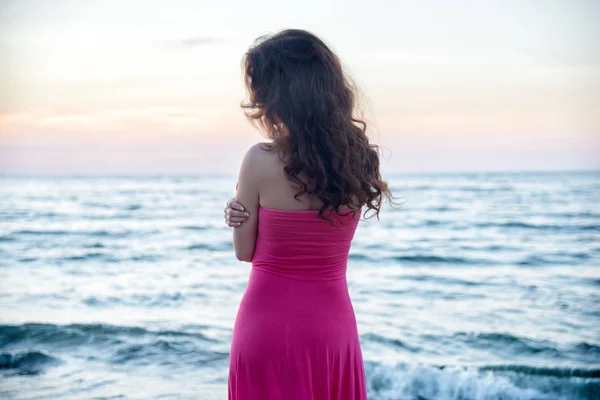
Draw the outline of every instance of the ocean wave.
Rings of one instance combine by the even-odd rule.
[[[552,353],[556,356],[560,356],[560,351],[557,349],[555,344],[547,340],[538,340],[517,336],[511,334],[498,332],[480,333],[458,332],[453,335],[453,338],[458,338],[471,346],[488,349],[494,347],[505,351],[507,350],[515,354],[525,354]]]
[[[496,252],[503,251],[514,252],[523,250],[523,248],[519,246],[512,246],[497,244],[492,244],[485,246],[475,246],[471,244],[467,245],[463,245],[457,246],[455,247],[460,250],[475,251],[483,251]]]
[[[586,253],[566,253],[537,254],[531,254],[516,263],[517,265],[524,266],[533,266],[556,265],[571,265],[579,263],[579,262],[588,260],[592,257]]]
[[[415,274],[411,275],[405,274],[398,277],[404,280],[421,281],[434,282],[444,284],[448,284],[466,286],[474,286],[491,285],[487,282],[477,282],[451,277],[437,276],[429,274]]]
[[[508,221],[510,222],[498,223],[479,223],[472,225],[478,228],[492,228],[515,229],[539,230],[548,231],[600,231],[600,225],[594,224],[572,225],[539,224],[530,223],[518,221]]]
[[[88,359],[102,361],[117,366],[125,365],[132,366],[155,365],[179,367],[192,366],[198,367],[217,362],[224,362],[228,357],[227,346],[219,340],[209,337],[201,332],[190,332],[167,330],[149,330],[144,328],[96,324],[55,325],[51,324],[25,324],[13,326],[0,326],[0,348],[27,348],[26,356],[16,356],[4,355],[0,356],[0,365],[4,368],[16,369],[21,373],[25,371],[42,372],[42,367],[54,365],[45,353],[59,351],[68,358],[73,351],[80,355],[82,347]]]
[[[455,332],[451,336],[443,335],[424,334],[419,337],[429,343],[444,343],[454,347],[458,342],[471,348],[480,349],[487,351],[500,353],[509,356],[520,356],[529,355],[538,357],[543,355],[552,359],[561,359],[570,358],[576,356],[581,359],[592,359],[595,357],[600,357],[600,346],[586,342],[577,342],[566,344],[560,344],[544,339],[536,339],[519,336],[504,332],[481,332],[477,333],[469,332]]]
[[[464,186],[458,187],[455,189],[461,192],[486,193],[507,192],[512,192],[515,187],[508,185],[506,186],[495,186],[491,187],[475,186]]]
[[[127,258],[121,259],[124,261],[147,262],[154,262],[160,260],[164,258],[164,256],[158,254],[154,254],[148,253],[146,254],[139,254],[131,256]]]
[[[425,209],[426,211],[441,212],[457,211],[461,209],[456,207],[451,207],[446,205],[445,206],[429,207]]]
[[[574,219],[583,218],[596,219],[600,219],[600,214],[592,212],[582,211],[573,211],[553,212],[547,211],[549,212],[531,213],[529,214],[533,216],[548,217],[566,219]]]
[[[102,334],[102,326],[100,326],[97,332],[94,332],[94,325],[62,325],[30,323],[19,325],[0,325],[0,348],[18,345],[37,346],[42,345],[55,347],[67,347],[83,345],[103,345],[116,344],[121,341],[112,335]]]
[[[490,258],[484,258],[448,256],[421,254],[377,257],[363,252],[356,252],[349,255],[349,260],[366,262],[398,264],[449,265],[467,265],[490,266],[501,265],[500,261]],[[513,261],[514,265],[525,266],[566,265],[577,265],[592,259],[594,257],[587,253],[572,253],[563,252],[559,253],[529,254],[525,258]],[[465,246],[465,251],[474,250],[478,250],[477,248]],[[495,251],[502,249],[507,249],[502,246],[494,246]],[[372,250],[372,247],[360,249],[363,250],[367,249]]]
[[[225,242],[215,243],[198,243],[192,244],[184,248],[186,250],[191,250],[189,251],[197,250],[220,251],[228,250],[233,249],[233,244],[229,241]]]
[[[18,262],[25,263],[32,263],[37,261],[40,259],[37,257],[23,257],[18,259]]]
[[[48,235],[55,236],[60,236],[65,235],[71,233],[63,230],[17,230],[19,231],[15,231],[10,235],[29,235],[50,236]]]
[[[60,359],[50,356],[42,352],[36,351],[27,351],[29,352],[17,353],[0,353],[0,372],[4,375],[8,374],[27,375],[38,374],[42,372],[48,367],[61,364],[62,362]]]
[[[151,295],[147,294],[130,294],[125,296],[117,297],[110,296],[104,297],[98,297],[92,296],[85,298],[82,302],[88,306],[99,307],[127,306],[136,307],[162,307],[173,306],[182,303],[190,298],[198,298],[205,297],[204,294],[196,292],[192,294],[184,295],[179,292],[173,293],[152,293]]]
[[[580,280],[584,283],[594,286],[600,286],[600,278],[583,278]]]
[[[211,244],[203,243],[196,243],[198,244],[193,244],[186,247],[184,248],[187,250],[212,250],[214,249],[212,245]]]
[[[121,326],[105,324],[74,324],[64,325],[33,323],[17,325],[0,325],[0,348],[22,344],[33,345],[71,346],[86,345],[117,345],[130,338],[144,338],[185,337],[210,342],[216,341],[199,331],[192,332],[165,330],[150,330],[141,327]]]
[[[110,254],[97,252],[88,253],[63,257],[55,259],[55,261],[82,261],[97,260],[101,260],[104,262],[115,263],[121,261],[120,259]]]
[[[600,368],[564,367],[545,367],[522,365],[512,365],[492,365],[479,367],[479,371],[508,371],[530,375],[535,375],[552,376],[564,378],[565,377],[594,378],[600,378]]]
[[[421,350],[419,347],[413,346],[406,343],[398,339],[391,338],[381,335],[374,333],[368,333],[360,336],[361,341],[365,343],[370,342],[378,343],[386,345],[398,349],[403,349],[407,350],[411,352],[417,352]]]
[[[212,226],[204,225],[187,225],[185,226],[180,226],[179,229],[185,230],[198,231],[202,231],[214,229]]]
[[[183,363],[197,366],[201,366],[223,360],[228,359],[230,353],[213,351],[209,349],[200,347],[195,342],[186,340],[178,341],[157,340],[148,343],[138,344],[132,344],[119,349],[111,355],[109,361],[111,364],[143,365],[160,364],[162,366],[181,366]]]
[[[96,243],[84,244],[81,245],[82,248],[105,248],[106,246],[104,244],[97,242]]]
[[[587,377],[590,373],[578,370],[579,375],[586,375],[586,380],[572,374],[567,374],[564,368],[540,368],[525,366],[442,366],[402,363],[394,365],[389,365],[366,361],[365,366],[367,378],[368,398],[376,400],[469,400],[473,399],[500,400],[516,399],[523,400],[593,400],[600,389],[600,383],[595,378],[596,370],[591,372],[592,378]]]
[[[52,259],[52,261],[60,263],[64,262],[85,261],[100,261],[106,263],[117,263],[134,261],[132,262],[152,262],[157,261],[163,258],[163,255],[153,254],[139,254],[126,257],[117,257],[110,253],[96,252],[90,252],[88,253],[71,255]],[[92,248],[102,248],[97,245]]]
[[[9,213],[4,213],[0,212],[0,219],[4,221],[30,221],[35,220],[41,218],[46,218],[66,220],[70,217],[69,214],[55,212],[53,211],[48,212],[46,211],[40,211],[29,210],[20,212],[16,211],[13,211]]]
[[[574,349],[581,352],[588,354],[592,353],[593,354],[598,357],[599,361],[600,359],[600,345],[597,345],[585,342],[580,342],[573,345]]]
[[[400,256],[390,257],[390,261],[391,260],[399,262],[416,263],[437,264],[439,263],[444,264],[467,264],[471,265],[486,264],[496,264],[490,260],[480,259],[474,259],[463,257],[442,256],[426,255],[415,255],[413,256]]]
[[[130,236],[134,234],[139,235],[139,232],[129,231],[119,231],[113,232],[101,230],[97,231],[78,231],[56,230],[18,230],[13,232],[8,236],[10,237],[14,235],[18,236],[22,235],[33,236],[80,236],[97,237],[118,238],[122,238]]]
[[[497,264],[496,262],[488,259],[478,259],[463,257],[424,255],[419,254],[415,255],[402,255],[387,257],[376,258],[366,254],[358,253],[349,254],[349,260],[356,261],[362,261],[383,262],[419,264],[442,264],[465,265],[493,265]]]
[[[87,221],[119,221],[133,219],[137,220],[144,219],[150,219],[139,215],[132,215],[134,214],[121,214],[99,215],[95,215],[87,214],[79,216],[80,219]],[[155,220],[161,219],[156,217],[151,218]]]

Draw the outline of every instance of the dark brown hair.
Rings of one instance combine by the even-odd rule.
[[[339,59],[322,40],[307,31],[288,29],[271,36],[260,37],[244,56],[245,82],[250,95],[250,101],[242,104],[250,121],[258,123],[272,141],[270,149],[278,149],[280,158],[286,163],[284,171],[288,179],[298,187],[295,197],[305,194],[316,196],[323,203],[319,211],[319,217],[327,219],[324,212],[334,210],[340,213],[340,207],[348,206],[356,214],[366,205],[365,218],[368,210],[373,210],[378,218],[384,196],[392,199],[387,183],[383,181],[380,174],[379,147],[369,142],[366,132],[366,124],[356,111],[356,90],[352,82],[344,73]],[[289,134],[284,136],[278,127],[282,123]]]

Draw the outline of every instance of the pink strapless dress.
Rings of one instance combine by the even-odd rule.
[[[329,222],[318,218],[316,211],[291,211],[270,209],[259,207],[257,240],[248,285],[242,299],[235,322],[231,348],[228,390],[229,400],[366,400],[365,374],[355,315],[348,291],[346,276],[348,253],[358,222],[355,217],[334,215],[338,226],[331,226]]]

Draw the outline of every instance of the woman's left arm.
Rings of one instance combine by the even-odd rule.
[[[243,159],[239,174],[235,200],[244,205],[245,211],[249,213],[248,219],[240,226],[233,229],[233,242],[236,256],[238,260],[242,261],[251,262],[254,252],[257,233],[259,200],[259,196],[261,169],[261,150],[258,144],[250,148],[246,153]]]

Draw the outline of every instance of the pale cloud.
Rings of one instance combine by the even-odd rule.
[[[71,138],[75,138],[80,141],[117,138],[127,141],[128,137],[138,139],[142,136],[149,139],[164,138],[206,137],[215,134],[219,126],[218,121],[224,118],[222,109],[218,108],[140,107],[139,108],[98,110],[74,109],[54,109],[0,114],[0,142],[22,142],[25,137],[27,142],[39,140],[46,142],[52,138],[60,140]],[[227,136],[228,130],[219,132],[223,136]]]

